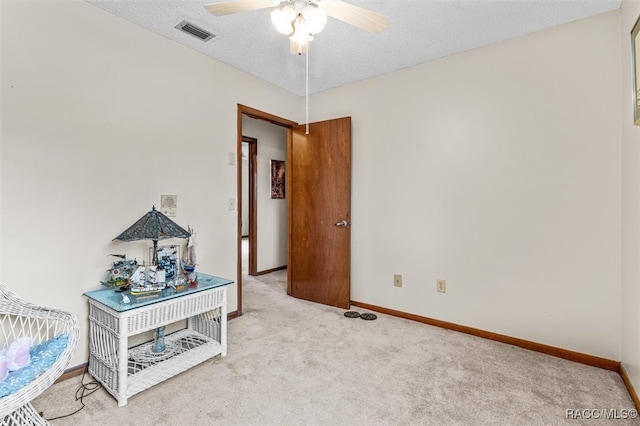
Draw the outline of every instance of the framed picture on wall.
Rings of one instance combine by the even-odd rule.
[[[281,160],[271,160],[271,199],[285,199],[285,162]]]
[[[640,72],[640,41],[639,37],[640,29],[640,16],[634,26],[631,32],[631,44],[632,50],[631,54],[633,87],[634,111],[634,125],[640,125],[640,85],[638,73]]]

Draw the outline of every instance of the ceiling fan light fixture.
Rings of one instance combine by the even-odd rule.
[[[305,27],[309,34],[316,34],[320,32],[325,28],[327,21],[327,16],[326,12],[313,4],[309,4],[304,8],[302,12],[302,16],[304,19]]]
[[[319,33],[325,28],[327,21],[327,13],[315,4],[304,0],[297,0],[290,5],[286,5],[280,8],[274,9],[271,13],[271,21],[279,33],[290,36],[291,41],[301,46],[313,40],[313,35]]]
[[[291,41],[301,46],[313,40],[313,36],[308,32],[305,21],[302,15],[298,15],[298,16],[293,23],[294,31],[290,38]]]
[[[291,35],[294,31],[293,23],[298,15],[294,9],[288,5],[281,8],[274,9],[271,13],[271,21],[279,33],[286,35]]]

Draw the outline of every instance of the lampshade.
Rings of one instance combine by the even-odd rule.
[[[297,14],[292,7],[288,5],[280,9],[274,9],[271,13],[271,18],[272,22],[278,31],[282,34],[287,35],[291,35],[293,31],[293,22],[297,15]]]
[[[327,21],[327,15],[325,11],[321,9],[316,6],[309,4],[303,10],[302,15],[304,19],[305,29],[308,33],[313,35],[318,33],[322,31],[326,25]]]
[[[169,238],[187,238],[192,235],[162,213],[156,210],[154,205],[151,211],[147,213],[141,218],[115,238],[113,240],[128,241],[134,241],[138,240],[149,239],[153,241],[154,248],[153,259],[153,264],[156,264],[157,258],[156,248],[158,240]]]
[[[299,45],[303,45],[308,42],[313,40],[313,36],[310,34],[306,28],[305,21],[302,15],[298,15],[298,16],[293,23],[294,31],[290,38],[291,41]]]

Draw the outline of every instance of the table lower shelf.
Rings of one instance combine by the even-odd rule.
[[[116,398],[121,406],[126,404],[126,400],[134,395],[182,372],[206,360],[222,354],[222,345],[216,340],[190,329],[185,329],[165,336],[166,350],[162,353],[154,354],[151,349],[154,342],[148,342],[129,349],[128,353],[127,368],[126,389],[122,395],[119,390],[117,370],[106,365],[97,358],[91,357],[89,368],[91,374],[102,383],[106,390]]]
[[[155,353],[152,350],[154,342],[148,342],[129,349],[128,358],[128,376],[133,376],[143,371],[160,363],[164,363],[172,358],[186,353],[199,348],[204,345],[220,346],[219,342],[192,330],[182,330],[177,332],[170,334],[165,337],[166,348],[163,352]]]

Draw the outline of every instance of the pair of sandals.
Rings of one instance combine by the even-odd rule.
[[[358,318],[358,317],[364,320],[374,320],[378,317],[374,314],[370,313],[366,313],[360,314],[359,312],[355,311],[348,311],[344,313],[344,316],[350,318]]]

